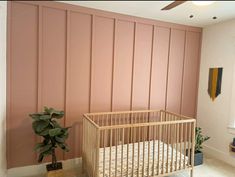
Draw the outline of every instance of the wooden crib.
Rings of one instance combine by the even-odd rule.
[[[89,177],[131,177],[138,176],[142,177],[153,176],[166,176],[186,170],[189,170],[191,177],[193,177],[194,155],[195,127],[195,119],[165,111],[147,110],[142,111],[111,112],[99,113],[90,113],[84,115],[83,124],[83,169]]]

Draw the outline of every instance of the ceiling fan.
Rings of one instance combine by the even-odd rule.
[[[181,1],[177,0],[173,2],[161,9],[162,10],[170,10],[188,1]],[[193,4],[200,6],[210,5],[211,4],[215,2],[213,1],[193,1],[192,0]]]
[[[169,10],[174,8],[186,2],[187,1],[175,1],[173,2],[161,9],[162,10]]]

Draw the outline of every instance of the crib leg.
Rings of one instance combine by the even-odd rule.
[[[190,171],[190,177],[191,177],[195,176],[192,174],[194,174],[194,170],[192,168]]]
[[[83,160],[82,165],[82,174],[86,173],[85,172],[85,165]]]

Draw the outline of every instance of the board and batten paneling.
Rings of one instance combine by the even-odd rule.
[[[38,7],[33,5],[13,3],[11,9],[12,24],[11,29],[11,52],[7,62],[8,71],[7,110],[7,144],[8,142],[7,151],[7,162],[8,166],[22,166],[36,162],[36,156],[34,150],[33,150],[36,138],[32,130],[31,120],[28,115],[29,113],[37,111],[37,62],[38,45],[37,41],[38,19]]]
[[[34,144],[40,140],[32,131],[31,120],[27,114],[42,110],[44,106],[55,107],[56,109],[65,110],[65,116],[60,123],[65,126],[71,126],[69,141],[70,153],[57,152],[59,159],[70,159],[82,156],[82,115],[87,112],[127,110],[134,109],[167,109],[178,113],[181,112],[187,115],[195,116],[197,92],[200,45],[201,29],[199,28],[134,17],[76,6],[57,2],[27,1],[22,2],[8,2],[8,37],[7,80],[7,152],[8,168],[36,164],[36,154],[33,150]]]
[[[67,62],[67,85],[66,94],[67,92],[66,101],[66,126],[73,126],[70,130],[70,135],[68,140],[68,144],[70,148],[69,152],[65,154],[65,157],[69,159],[75,156],[79,156],[82,152],[82,120],[81,118],[84,113],[89,112],[90,86],[90,77],[91,43],[92,20],[92,16],[88,14],[84,14],[75,12],[71,12],[68,17],[69,23],[68,34],[68,54],[69,54]]]
[[[200,33],[192,32],[188,32],[186,33],[185,54],[184,69],[182,95],[182,100],[181,113],[187,116],[192,116],[192,117],[196,115],[197,101],[198,80],[199,74],[199,65],[200,51],[201,35]]]
[[[134,22],[131,22],[118,20],[116,23],[116,27],[115,38],[116,39],[115,46],[114,64],[113,87],[113,98],[112,109],[113,111],[117,111],[130,110],[131,102],[132,77],[132,71],[134,44],[133,45],[134,37]]]
[[[114,34],[114,19],[101,17],[93,17],[93,30],[92,51],[91,84],[91,112],[111,111],[112,93],[112,79],[113,57]]]
[[[168,74],[167,91],[167,95],[166,110],[177,113],[180,113],[181,108],[181,104],[182,84],[182,80],[184,60],[185,42],[185,31],[173,29],[172,28],[171,33],[170,45],[169,58]]]
[[[41,107],[45,106],[52,107],[56,109],[63,110],[65,109],[65,103],[66,73],[65,75],[66,69],[66,10],[55,9],[43,7],[42,12],[43,10],[42,17],[42,52],[41,65],[39,73],[41,78],[41,83],[39,86],[41,89],[40,97],[42,102],[40,103]],[[57,153],[58,159],[63,159],[63,153],[59,150]],[[60,124],[64,126],[64,120],[60,120]]]
[[[151,58],[152,48],[153,26],[144,24],[136,24],[135,29],[135,36],[134,45],[135,43],[134,49],[133,78],[132,99],[132,108],[133,110],[142,109],[148,109],[149,105],[149,98],[150,76],[151,64],[152,56]]]
[[[161,109],[165,109],[166,94],[167,86],[167,72],[168,66],[169,50],[170,28],[156,27],[154,29],[153,47],[153,51],[151,80],[150,101],[150,109],[157,109],[157,110]]]

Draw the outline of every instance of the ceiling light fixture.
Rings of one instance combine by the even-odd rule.
[[[205,6],[213,4],[215,1],[192,1],[193,4],[200,6]]]

